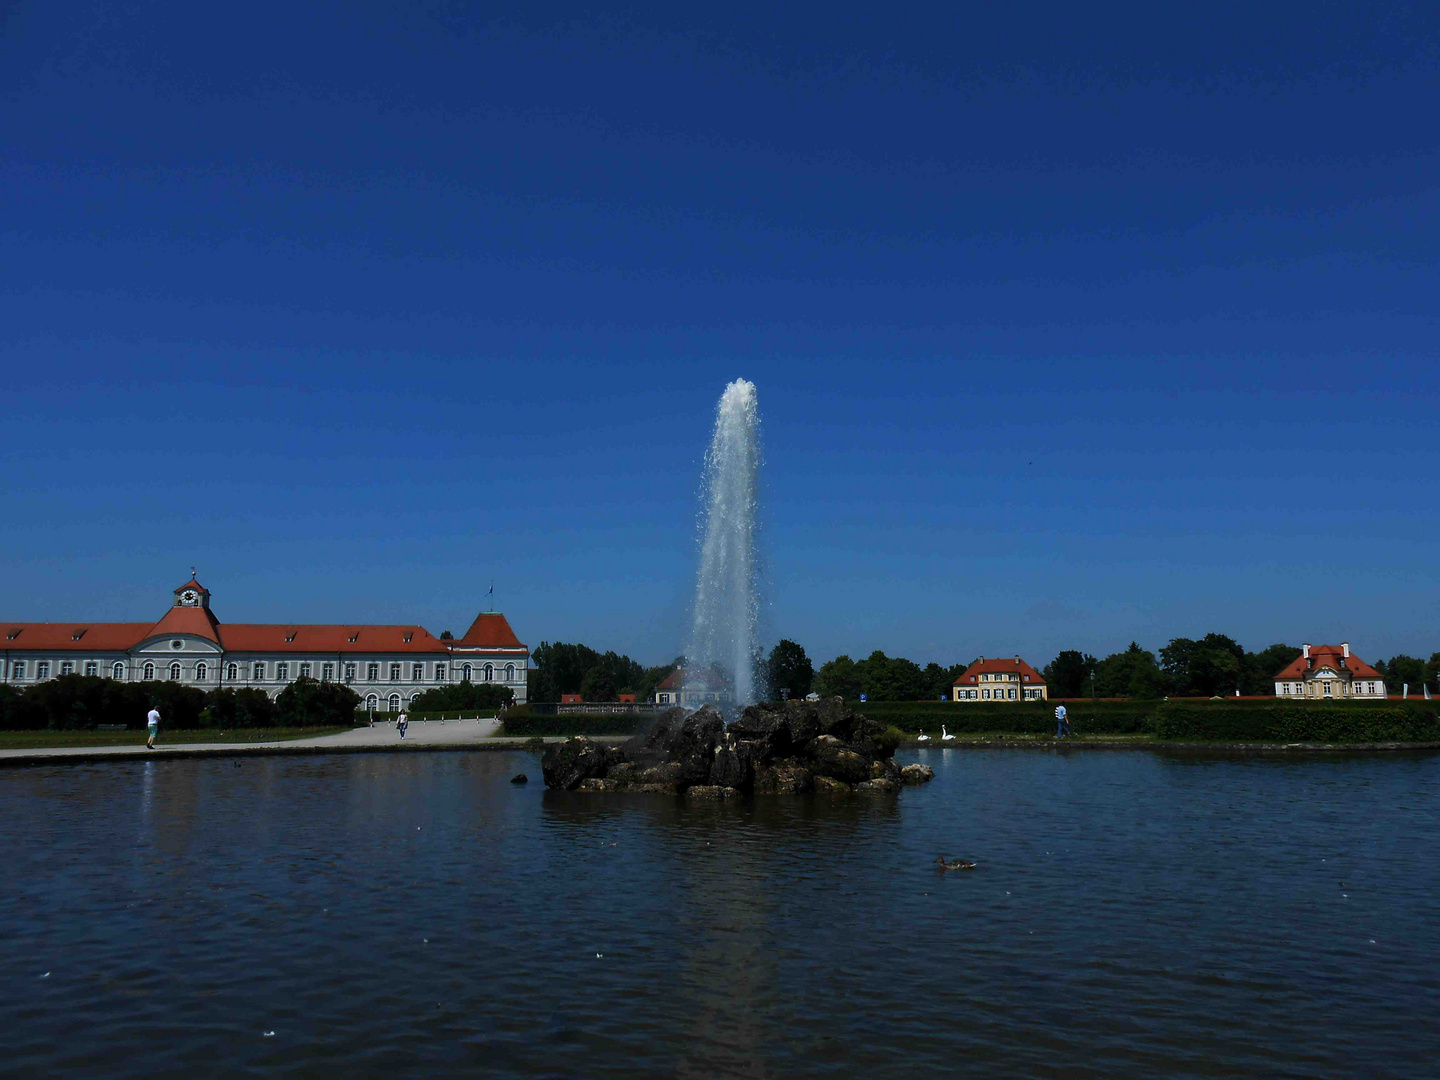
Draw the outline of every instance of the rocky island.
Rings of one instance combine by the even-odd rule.
[[[907,784],[922,784],[933,778],[933,769],[917,764],[900,767],[893,758],[897,740],[885,727],[852,709],[839,697],[816,702],[792,701],[751,705],[728,728],[719,712],[709,704],[692,713],[677,707],[660,714],[649,729],[618,746],[598,744],[582,735],[551,746],[543,753],[542,770],[547,787],[564,790],[682,794],[692,798],[724,799],[745,794],[801,794],[813,791],[837,796],[893,792]]]

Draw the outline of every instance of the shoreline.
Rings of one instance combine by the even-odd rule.
[[[315,756],[344,754],[429,753],[532,751],[539,749],[526,738],[493,737],[463,742],[391,742],[361,745],[299,745],[276,743],[158,747],[153,751],[141,746],[46,748],[0,751],[0,768],[140,760],[191,759],[238,757]],[[1375,753],[1440,750],[1440,742],[1322,743],[1199,742],[1164,742],[1127,739],[1070,741],[1023,739],[994,739],[986,740],[957,740],[947,745],[936,745],[938,740],[903,742],[898,749],[924,751],[991,750],[1131,750],[1242,753]],[[593,742],[622,743],[628,736],[594,736]],[[544,736],[545,745],[564,741],[571,736]]]

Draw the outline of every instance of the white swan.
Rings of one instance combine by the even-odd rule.
[[[949,734],[946,730],[946,726],[942,724],[942,741],[950,741],[956,738],[953,734]]]
[[[924,734],[923,729],[920,729],[920,733],[917,737],[917,741],[930,741],[930,737]]]

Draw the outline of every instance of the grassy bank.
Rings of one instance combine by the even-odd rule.
[[[1440,702],[1422,701],[1300,703],[1274,700],[1178,699],[1167,701],[1066,701],[1073,737],[1121,737],[1162,741],[1377,743],[1440,741]],[[961,740],[1054,736],[1054,702],[1023,703],[883,702],[856,706],[875,720],[898,727],[912,738],[922,730],[937,741],[943,728]]]
[[[631,714],[595,714],[575,713],[557,714],[535,713],[524,707],[508,710],[498,735],[527,738],[537,736],[564,736],[633,735],[646,729],[654,721],[655,713]]]
[[[37,749],[144,745],[148,737],[146,730],[73,730],[69,731],[23,730],[19,731],[0,731],[0,749]],[[328,727],[261,728],[221,730],[213,729],[161,730],[156,746],[212,743],[251,744],[255,743],[285,741],[323,736],[349,730],[344,727]]]

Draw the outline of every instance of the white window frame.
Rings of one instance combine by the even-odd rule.
[[[312,664],[309,662],[299,662],[299,678],[307,678],[312,677]]]
[[[169,681],[181,681],[183,677],[183,669],[179,661],[174,661],[168,667]]]
[[[276,666],[276,680],[282,682],[289,682],[289,662],[278,662]]]
[[[198,682],[208,680],[208,663],[204,661],[200,661],[196,663],[195,680]]]
[[[253,677],[254,681],[265,681],[265,668],[266,666],[264,661],[257,661],[253,663]]]
[[[17,660],[12,662],[12,679],[15,681],[25,681],[27,666],[25,660]]]
[[[325,682],[332,682],[334,679],[334,662],[327,662],[322,664],[322,672],[321,679]]]
[[[423,663],[416,663],[412,662],[412,673],[411,682],[420,682],[424,681],[424,667]]]
[[[125,673],[125,666],[123,662],[116,661],[111,665],[111,678],[116,681],[124,681]]]
[[[389,681],[394,682],[401,681],[403,665],[397,662],[393,662],[389,665],[390,673]]]
[[[232,662],[227,665],[227,678],[231,681],[237,681],[239,669],[237,664]]]

